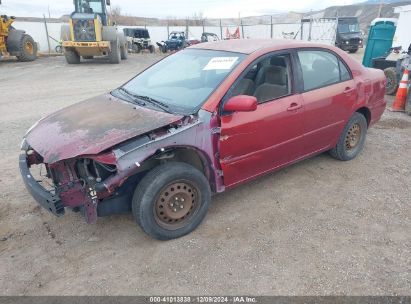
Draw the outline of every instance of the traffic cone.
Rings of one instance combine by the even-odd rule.
[[[396,97],[393,104],[391,108],[391,111],[396,112],[404,112],[407,98],[408,88],[408,73],[409,75],[408,69],[405,69],[404,72],[402,79],[399,85],[399,87],[397,91]]]

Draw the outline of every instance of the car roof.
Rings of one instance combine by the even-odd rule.
[[[195,49],[201,49],[221,51],[227,51],[240,53],[247,54],[251,54],[258,51],[262,51],[266,50],[269,52],[279,50],[292,48],[307,47],[316,47],[328,49],[330,48],[327,45],[288,39],[232,39],[230,40],[223,40],[215,42],[203,43],[194,45],[189,47]]]

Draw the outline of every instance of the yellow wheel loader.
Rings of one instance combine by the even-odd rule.
[[[16,56],[18,60],[23,62],[30,61],[34,61],[37,57],[37,45],[31,36],[26,34],[25,31],[15,29],[12,25],[16,17],[9,17],[5,15],[0,15],[0,57]]]
[[[63,25],[61,29],[61,37],[65,58],[69,64],[77,64],[81,62],[81,58],[86,59],[91,59],[95,56],[107,56],[110,62],[116,64],[127,58],[127,42],[124,33],[117,30],[117,27],[111,23],[108,17],[107,8],[110,4],[110,0],[74,0],[75,10],[70,16],[69,25]]]

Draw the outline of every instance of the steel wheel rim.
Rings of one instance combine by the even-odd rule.
[[[360,141],[362,132],[361,127],[359,123],[356,123],[352,125],[348,131],[345,141],[345,145],[347,150],[349,151],[352,150],[357,147]]]
[[[24,47],[27,53],[32,54],[33,54],[34,50],[33,44],[29,41],[25,42],[25,43]]]
[[[197,188],[187,181],[177,181],[169,184],[162,189],[157,197],[154,207],[154,217],[158,225],[168,230],[175,230],[183,227],[192,220],[194,216],[197,212],[200,206],[200,196]]]

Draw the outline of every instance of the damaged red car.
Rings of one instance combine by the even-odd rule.
[[[57,216],[62,216],[69,209],[82,213],[88,223],[94,223],[99,216],[131,212],[142,229],[152,237],[163,240],[180,237],[192,231],[201,223],[207,212],[212,194],[221,192],[260,176],[314,155],[327,151],[338,160],[351,160],[362,151],[368,128],[380,119],[386,105],[384,98],[385,78],[382,71],[366,68],[342,51],[334,47],[301,42],[268,40],[231,40],[195,45],[165,58],[147,69],[119,88],[107,94],[69,106],[37,122],[25,135],[19,160],[21,173],[27,189],[39,204]]]

